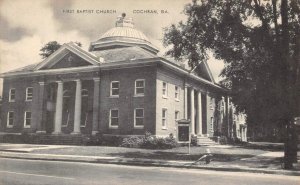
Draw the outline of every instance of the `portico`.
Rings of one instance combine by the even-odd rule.
[[[191,122],[191,134],[199,136],[203,136],[204,135],[203,130],[203,124],[207,124],[205,121],[204,123],[202,117],[206,117],[206,115],[202,115],[206,113],[202,111],[203,109],[203,103],[206,104],[206,101],[201,100],[203,99],[202,95],[205,94],[203,95],[207,94],[205,93],[199,89],[197,89],[191,86],[185,86],[185,90],[184,95],[185,95],[184,99],[185,101],[184,105],[185,105],[184,111],[185,109],[185,119],[189,119]]]
[[[37,133],[68,134],[82,134],[82,130],[85,130],[85,134],[88,132],[95,134],[99,132],[99,108],[100,104],[99,101],[100,79],[99,77],[91,77],[93,78],[73,79],[66,79],[55,81],[39,82],[39,97],[40,101],[38,103],[39,108],[38,115],[39,120],[37,126]],[[92,101],[92,107],[89,107],[91,103]]]

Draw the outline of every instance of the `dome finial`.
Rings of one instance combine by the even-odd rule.
[[[122,13],[121,16],[118,16],[116,22],[116,27],[129,27],[133,28],[134,26],[133,19],[131,18],[124,18],[126,17],[126,13]]]

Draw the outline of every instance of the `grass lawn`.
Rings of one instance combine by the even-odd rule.
[[[188,147],[180,147],[172,149],[160,150],[141,149],[133,148],[116,147],[96,146],[75,146],[73,147],[62,148],[54,149],[46,149],[36,150],[32,152],[35,153],[57,154],[64,155],[75,155],[96,156],[111,157],[134,158],[154,159],[169,160],[181,160],[194,161],[198,159],[206,153],[206,148],[210,150],[214,157],[214,161],[221,161],[219,162],[228,161],[233,161],[238,160],[242,158],[247,158],[255,156],[266,152],[267,151],[256,149],[247,149],[235,146],[223,148],[224,147],[205,147],[203,146],[191,147],[191,151],[190,155],[186,155],[188,152]]]

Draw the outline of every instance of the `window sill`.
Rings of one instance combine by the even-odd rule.
[[[82,125],[79,127],[84,128],[86,127],[86,125]]]
[[[25,102],[32,102],[32,100],[25,100]]]
[[[15,100],[11,100],[8,102],[15,102]]]
[[[180,100],[175,98],[176,103],[177,102],[180,102]]]
[[[134,126],[134,129],[144,129],[144,126]]]
[[[110,96],[108,97],[110,98],[119,98],[119,95],[112,95]]]
[[[69,125],[61,125],[61,127],[67,127]]]
[[[168,130],[167,127],[163,127],[162,130]]]
[[[132,97],[144,97],[146,95],[142,94],[136,94]]]
[[[110,126],[109,129],[118,129],[118,126]]]
[[[164,95],[161,97],[164,99],[168,99],[168,96]]]
[[[32,128],[29,126],[24,126],[24,128]]]

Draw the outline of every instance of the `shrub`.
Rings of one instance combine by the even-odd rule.
[[[191,135],[191,146],[197,146],[198,144],[198,140],[196,135]]]
[[[153,136],[148,132],[146,132],[144,136],[133,136],[126,138],[123,139],[121,146],[125,147],[136,148],[155,149],[168,149],[173,148],[178,146],[178,144],[172,134],[165,138]]]
[[[143,138],[138,136],[133,136],[125,138],[124,138],[120,146],[124,147],[135,148],[136,148],[140,147],[143,141]]]
[[[220,139],[220,144],[224,145],[228,144],[228,138],[225,136],[221,136]]]
[[[101,145],[110,146],[120,146],[123,140],[123,138],[119,136],[109,136],[107,135],[106,137],[106,135],[102,137]]]

